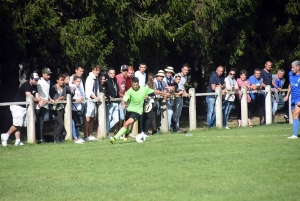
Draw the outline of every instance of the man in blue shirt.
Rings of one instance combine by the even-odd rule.
[[[283,69],[279,69],[277,72],[277,74],[272,75],[273,90],[274,90],[273,96],[272,111],[273,117],[273,122],[274,120],[277,109],[279,100],[279,95],[281,95],[282,88],[284,84],[285,80],[283,76],[284,76],[285,72],[285,70]]]
[[[207,93],[215,92],[216,87],[220,86],[223,90],[225,87],[223,74],[224,68],[221,66],[219,66],[216,70],[216,72],[213,72],[211,76],[210,77]],[[215,118],[216,114],[215,107],[216,97],[215,95],[211,95],[206,97],[207,107],[207,124],[208,128],[216,126],[215,125]]]
[[[261,72],[258,68],[254,70],[254,75],[250,76],[249,79],[250,86],[252,90],[261,90],[263,85],[263,80],[261,77]],[[258,108],[258,112],[260,120],[260,122],[262,122],[263,112],[262,103],[261,105],[262,99],[264,102],[264,95],[260,92],[256,93],[250,93],[251,98],[253,102],[253,108]]]
[[[300,61],[295,61],[291,64],[292,66],[291,68],[292,72],[292,76],[290,73],[290,85],[291,101],[291,105],[293,120],[293,135],[287,138],[292,139],[297,139],[298,137],[299,122],[300,106]]]

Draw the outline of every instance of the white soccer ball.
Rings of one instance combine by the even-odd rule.
[[[144,134],[138,134],[136,137],[136,142],[141,143],[145,142],[146,138],[146,135]]]

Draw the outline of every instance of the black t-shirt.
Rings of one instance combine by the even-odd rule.
[[[15,102],[22,102],[26,101],[26,96],[25,92],[30,92],[34,97],[37,92],[37,86],[35,85],[31,86],[28,80],[27,82],[23,83],[19,89],[18,90],[13,100]],[[22,107],[26,107],[26,105],[21,105]]]
[[[266,85],[268,85],[272,86],[272,73],[271,72],[267,73],[264,69],[262,70],[261,71],[261,78],[263,79],[263,83]]]

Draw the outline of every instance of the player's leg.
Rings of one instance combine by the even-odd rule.
[[[292,102],[292,109],[293,113],[292,111],[293,121],[293,135],[287,138],[294,139],[298,138],[299,122],[300,107],[298,105],[297,107],[297,102],[296,100],[293,104]]]

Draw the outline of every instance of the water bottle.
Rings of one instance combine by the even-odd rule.
[[[192,134],[190,133],[186,133],[185,136],[188,137],[192,136]]]

